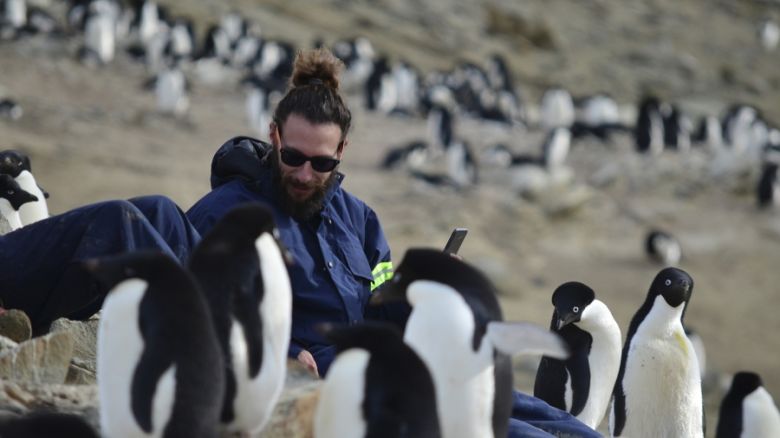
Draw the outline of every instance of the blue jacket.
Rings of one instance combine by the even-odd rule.
[[[364,203],[340,187],[345,175],[338,173],[336,185],[326,194],[323,210],[319,216],[304,222],[294,219],[277,208],[278,199],[271,169],[265,159],[271,145],[246,137],[236,137],[222,145],[212,161],[211,191],[196,203],[187,213],[188,218],[202,236],[230,209],[240,203],[258,201],[270,206],[274,211],[282,242],[292,254],[295,265],[288,267],[293,291],[293,315],[290,357],[296,357],[302,348],[308,350],[315,358],[321,375],[325,374],[336,352],[316,330],[317,323],[357,324],[368,318],[391,320],[402,326],[409,312],[408,306],[377,308],[367,306],[371,291],[393,275],[390,250],[375,212]]]

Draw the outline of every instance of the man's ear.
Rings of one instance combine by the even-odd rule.
[[[269,124],[269,135],[271,143],[275,146],[278,146],[280,142],[279,133],[276,123],[272,120]]]
[[[337,152],[337,155],[338,159],[341,159],[345,148],[347,147],[348,143],[348,139],[345,137],[341,143],[341,144]]]

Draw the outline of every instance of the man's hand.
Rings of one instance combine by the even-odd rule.
[[[304,364],[308,370],[312,372],[315,376],[319,377],[319,375],[316,362],[313,357],[311,353],[306,350],[301,350],[297,357],[297,360]]]

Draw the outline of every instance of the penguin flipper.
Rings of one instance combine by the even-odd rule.
[[[259,374],[263,359],[263,330],[259,312],[260,302],[263,295],[263,281],[260,273],[258,272],[245,284],[240,287],[249,289],[238,292],[234,294],[233,313],[243,329],[248,353],[248,362],[249,378],[254,378]]]
[[[487,324],[486,335],[492,342],[496,349],[508,355],[527,354],[539,354],[558,359],[566,359],[568,355],[568,347],[560,336],[536,324],[525,322],[514,322],[492,321]]]
[[[154,403],[155,399],[160,395],[160,385],[163,380],[163,375],[172,369],[173,362],[170,358],[162,357],[161,351],[146,347],[136,367],[133,377],[131,387],[131,405],[133,416],[140,427],[147,433],[151,433],[154,426],[160,426],[152,424]]]
[[[566,362],[566,366],[568,373],[571,378],[572,398],[572,404],[569,412],[573,415],[578,416],[583,410],[588,400],[590,389],[590,378],[591,380],[590,369],[587,354],[573,354]]]

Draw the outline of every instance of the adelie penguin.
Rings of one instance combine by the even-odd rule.
[[[679,264],[682,257],[682,250],[679,242],[671,233],[657,229],[652,229],[647,232],[645,239],[645,254],[654,262],[659,263],[665,266],[675,266]]]
[[[780,413],[772,397],[764,387],[761,377],[754,372],[742,371],[734,375],[730,389],[721,402],[718,425],[716,432],[716,438],[747,438],[780,437]]]
[[[703,408],[700,370],[694,348],[684,331],[683,318],[693,290],[693,280],[686,272],[670,266],[660,271],[652,282],[645,301],[632,318],[622,352],[620,369],[613,392],[613,403],[610,416],[610,431],[614,437],[703,437]]]
[[[534,396],[545,401],[550,405],[568,412],[593,429],[598,427],[607,411],[611,399],[613,386],[619,370],[622,344],[620,328],[606,305],[595,297],[595,292],[585,284],[578,282],[567,282],[558,287],[553,294],[552,301],[554,308],[550,329],[562,337],[569,347],[570,355],[566,360],[543,357],[539,365],[534,386]]]
[[[411,304],[412,310],[406,325],[404,341],[422,358],[433,378],[439,420],[444,438],[506,437],[512,402],[512,385],[511,355],[523,353],[545,355],[561,359],[567,358],[567,349],[560,337],[539,326],[529,323],[504,322],[495,287],[482,273],[470,265],[436,249],[410,249],[406,253],[391,282],[372,296],[372,304],[405,299]]]
[[[84,261],[84,266],[108,292],[103,305],[97,339],[97,382],[100,405],[101,434],[110,437],[216,437],[224,384],[224,371],[220,349],[205,300],[193,277],[172,258],[162,253],[150,251],[139,251],[122,255]]]
[[[13,150],[0,151],[0,174],[10,174],[23,190],[35,196],[37,200],[24,204],[19,211],[20,218],[23,225],[27,225],[49,217],[49,214],[46,200],[50,195],[38,185],[31,169],[31,162],[29,156],[19,151]]]
[[[321,390],[314,420],[314,438],[354,438],[381,437],[436,438],[441,436],[437,413],[434,386],[431,374],[418,355],[403,341],[401,333],[392,325],[368,322],[357,326],[336,327],[324,327],[325,335],[337,348],[338,354],[328,373]]]
[[[22,206],[28,203],[37,201],[38,198],[24,190],[18,184],[10,175],[4,174],[0,174],[0,215],[7,223],[10,230],[11,231],[21,228],[23,224],[20,217],[19,211]]]
[[[286,364],[291,330],[292,294],[286,265],[289,259],[286,250],[280,245],[272,212],[257,202],[239,206],[227,213],[203,238],[191,255],[189,266],[202,288],[208,301],[224,358],[226,382],[226,391],[222,403],[221,422],[226,431],[256,434],[265,426],[282,391],[286,375]]]

